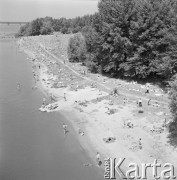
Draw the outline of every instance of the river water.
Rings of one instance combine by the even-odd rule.
[[[32,74],[31,64],[27,61],[26,56],[18,51],[14,40],[0,40],[0,180],[99,180],[103,179],[103,175],[100,169],[94,166],[90,167],[84,167],[83,164],[91,161],[79,143],[77,139],[74,131],[67,120],[58,113],[43,113],[37,110],[41,106],[43,95],[39,90],[31,90],[34,85],[34,80]],[[70,131],[69,134],[65,136],[62,129],[62,122],[69,124]],[[21,91],[18,91],[16,87],[19,82],[21,85]]]

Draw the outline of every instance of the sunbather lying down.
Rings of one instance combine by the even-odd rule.
[[[103,142],[104,141],[107,143],[111,143],[116,141],[116,138],[114,137],[106,137],[108,138],[103,138]]]
[[[154,125],[152,129],[150,129],[151,132],[162,133],[164,131],[164,127],[156,127]]]
[[[84,131],[82,131],[79,127],[78,132],[81,136],[84,136]]]
[[[134,127],[134,124],[129,120],[126,122],[125,120],[123,125],[124,129],[125,127],[132,128]]]
[[[47,111],[48,113],[48,111],[56,109],[58,106],[58,104],[53,104],[49,105],[46,105],[48,106],[42,105],[40,109],[39,107],[39,110],[44,112]]]
[[[154,102],[156,103],[152,104],[153,107],[160,107],[160,104],[158,102]]]
[[[117,112],[117,109],[111,109],[107,107],[107,112],[105,112],[109,115],[113,114]]]
[[[57,108],[58,106],[58,104],[53,104],[52,106],[52,104],[47,108],[51,110],[52,110]]]

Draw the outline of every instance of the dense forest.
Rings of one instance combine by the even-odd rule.
[[[60,32],[64,34],[75,33],[82,31],[83,28],[86,27],[92,26],[93,19],[95,15],[86,15],[82,17],[78,17],[71,19],[62,18],[58,19],[53,19],[52,17],[38,18],[32,21],[21,27],[19,32],[16,35],[16,37],[25,36],[34,36],[51,34],[54,32]]]
[[[177,82],[176,78],[174,78],[177,71],[177,0],[100,0],[98,4],[98,12],[92,15],[88,15],[71,19],[62,18],[58,19],[53,19],[49,17],[37,19],[23,26],[18,33],[17,36],[33,36],[43,34],[50,34],[55,31],[59,31],[64,34],[69,33],[75,34],[70,40],[68,48],[68,57],[71,62],[81,62],[88,67],[93,72],[104,73],[112,76],[127,77],[141,79],[154,78],[167,81],[173,79],[173,82]],[[172,110],[176,116],[177,99],[177,95],[173,92],[171,96],[173,100],[171,105],[176,108]],[[173,90],[177,93],[176,85],[177,84],[173,83]]]
[[[99,12],[92,15],[86,15],[82,17],[78,17],[71,19],[62,18],[58,19],[53,19],[50,17],[36,19],[22,27],[17,35],[18,36],[30,36],[50,34],[55,31],[59,31],[65,34],[68,33],[75,33],[82,32],[82,34],[85,39],[86,49],[83,49],[85,56],[79,57],[74,59],[81,61],[90,67],[91,70],[110,74],[113,76],[126,76],[138,78],[143,78],[154,77],[168,79],[172,77],[177,72],[177,65],[176,61],[177,55],[177,6],[176,0],[117,0],[103,0],[98,3]],[[80,35],[76,35],[77,40],[79,36],[82,38]],[[69,60],[74,61],[71,56]]]
[[[176,58],[177,60],[177,12],[176,1],[160,0],[119,0],[115,1],[103,0],[98,4],[99,12],[93,19],[94,20],[91,27],[87,28],[82,33],[85,38],[86,47],[87,53],[85,59],[77,58],[91,66],[91,68],[99,72],[111,74],[113,76],[117,76],[117,75],[141,78],[155,77],[165,79],[169,79],[176,73],[177,69]],[[74,38],[70,40],[74,42]]]

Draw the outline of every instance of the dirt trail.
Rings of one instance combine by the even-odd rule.
[[[107,90],[111,91],[111,89],[104,85],[98,82],[86,77],[81,76],[80,73],[79,73],[66,64],[64,64],[64,62],[56,56],[50,52],[46,50],[44,46],[40,43],[39,45],[44,51],[55,59],[57,60],[70,70],[74,73],[80,77],[81,77],[86,80],[91,82],[99,84],[101,86]]]
[[[68,65],[66,64],[59,58],[47,50],[46,50],[45,46],[40,43],[38,43],[39,45],[45,52],[56,60],[63,64],[63,65],[74,73],[78,76],[84,79],[93,83],[96,83],[105,89],[109,91],[113,91],[111,90],[113,89],[109,88],[101,83],[90,78],[81,76],[82,75]],[[119,95],[130,97],[132,97],[132,93],[122,92],[121,93],[119,89]],[[138,98],[136,99],[140,98],[147,101],[150,99],[142,96],[144,95],[137,95],[133,94],[133,98],[134,97]],[[162,100],[154,100],[158,102],[159,102],[164,105],[167,105],[168,107],[168,103],[167,103]]]

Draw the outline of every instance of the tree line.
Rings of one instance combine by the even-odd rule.
[[[101,0],[98,5],[99,13],[94,16],[94,23],[82,33],[85,38],[86,50],[87,54],[85,59],[79,59],[82,61],[92,61],[88,64],[92,64],[98,71],[110,74],[114,76],[118,75],[139,78],[157,77],[158,78],[169,79],[177,72],[177,65],[176,61],[177,57],[177,0],[108,0]]]
[[[83,33],[81,34],[76,34],[75,38],[78,42],[78,35],[83,40],[84,37],[84,50],[82,46],[80,51],[83,51],[85,55],[81,57],[75,58],[75,59],[89,65],[94,71],[110,74],[114,77],[118,75],[139,78],[157,77],[158,78],[169,79],[177,72],[177,65],[176,61],[177,57],[177,0],[100,0],[98,4],[98,13],[91,15],[86,15],[82,17],[78,17],[71,19],[62,18],[58,19],[54,19],[50,17],[38,18],[27,24],[21,27],[20,31],[18,32],[16,36],[32,36],[50,34],[55,31],[59,31],[65,34],[70,33]],[[70,61],[74,61],[73,56],[69,57]],[[73,37],[70,42],[74,45]],[[77,52],[73,51],[72,53],[76,53],[75,56],[77,56]],[[68,49],[69,54],[71,54]]]
[[[82,17],[78,17],[71,19],[62,18],[58,19],[53,19],[52,17],[38,18],[32,21],[21,27],[19,31],[16,35],[16,37],[27,36],[34,36],[51,34],[54,32],[60,32],[64,34],[75,33],[82,31],[83,28],[88,26],[92,26],[93,19],[94,15],[86,15]]]
[[[177,79],[175,75],[177,71],[177,0],[100,0],[98,4],[98,13],[91,15],[86,15],[82,17],[78,17],[71,19],[62,18],[58,19],[52,19],[51,17],[39,18],[23,26],[18,33],[17,36],[33,36],[43,34],[50,34],[55,31],[59,31],[65,34],[69,33],[73,33],[75,34],[70,40],[68,47],[68,57],[71,62],[81,62],[89,68],[92,72],[105,73],[112,76],[127,77],[140,79],[155,78],[163,80]],[[173,100],[171,106],[175,107],[171,112],[176,112],[177,97],[176,94],[172,92],[171,96]],[[173,86],[174,92],[176,92],[176,84],[174,82]]]

